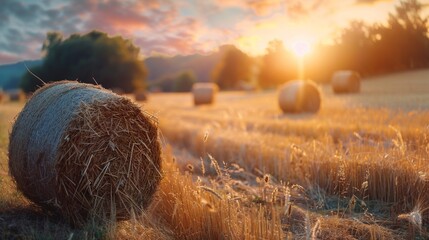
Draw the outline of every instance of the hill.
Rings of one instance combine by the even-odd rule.
[[[21,77],[26,70],[26,66],[29,68],[40,65],[42,64],[42,60],[28,60],[30,61],[25,61],[11,64],[3,65],[0,66],[0,88],[7,89],[13,89],[18,87]]]
[[[150,57],[145,60],[145,64],[149,71],[148,80],[149,82],[152,81],[160,80],[166,77],[177,74],[184,71],[190,71],[194,73],[198,81],[209,81],[211,72],[214,67],[220,59],[222,55],[221,51],[207,55],[203,55],[197,54],[185,56],[164,57],[160,56]]]
[[[211,72],[214,67],[220,59],[222,55],[222,52],[216,52],[209,55],[203,55],[197,54],[185,56],[180,55],[172,57],[158,56],[149,57],[144,60],[146,66],[149,71],[147,81],[150,82],[158,81],[168,77],[174,76],[182,72],[187,71],[193,72],[197,79],[197,81],[209,81]],[[25,64],[29,68],[42,64],[42,60],[37,60],[33,61],[26,61],[0,66],[0,88],[9,89],[18,87],[22,74],[26,72]]]

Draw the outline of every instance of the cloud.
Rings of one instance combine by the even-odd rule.
[[[327,2],[331,1],[333,0],[286,0],[288,1],[280,0],[220,0],[216,0],[216,3],[225,8],[230,7],[238,7],[252,10],[255,15],[260,16],[266,16],[275,13],[283,13],[286,11],[290,16],[296,17],[311,14],[312,11],[316,10],[321,7]]]
[[[277,0],[249,0],[247,3],[250,8],[257,14],[260,15],[264,15],[268,14],[274,10],[275,9],[281,7],[281,2],[283,1]]]
[[[15,16],[23,20],[28,22],[35,19],[40,14],[42,9],[41,6],[35,3],[24,3],[19,1],[9,0],[2,0],[2,6],[0,9],[0,16],[5,16],[10,15]],[[8,20],[11,18],[7,17],[4,17],[4,19]]]
[[[182,54],[202,53],[208,51],[207,46],[204,44],[211,40],[207,39],[203,41],[202,36],[207,37],[209,34],[209,30],[205,28],[201,22],[193,18],[185,18],[180,21],[171,23],[170,25],[166,25],[162,27],[154,34],[145,36],[144,35],[135,39],[135,43],[141,47],[141,49],[146,56],[152,54],[153,52],[165,54],[169,55]],[[212,38],[217,38],[220,36],[216,36]],[[216,46],[214,43],[212,47]]]
[[[8,63],[12,63],[17,61],[18,60],[23,60],[25,59],[20,59],[17,55],[13,54],[6,53],[4,52],[0,52],[0,63],[4,63],[4,64]]]
[[[296,35],[325,36],[336,27],[340,27],[352,18],[362,16],[373,19],[385,18],[385,13],[393,5],[392,0],[377,1],[373,0],[235,0],[107,0],[28,0],[24,1],[8,0],[0,0],[2,4],[0,11],[0,53],[4,56],[0,60],[0,65],[14,56],[18,59],[35,58],[40,57],[40,49],[48,31],[59,31],[66,37],[75,33],[84,34],[92,30],[99,30],[112,35],[120,35],[131,40],[141,48],[141,52],[147,56],[154,52],[171,55],[207,52],[221,45],[238,43],[237,39],[241,39],[242,44],[251,45],[248,49],[263,49],[267,41],[274,38],[289,39]],[[375,13],[371,18],[369,12]]]
[[[282,8],[284,4],[284,2],[288,1],[274,0],[220,0],[216,0],[216,4],[224,8],[233,7],[237,7],[250,10],[255,14],[259,16],[269,15],[270,14],[277,9]]]
[[[391,0],[356,0],[356,4],[371,4],[379,2],[394,2]]]
[[[103,1],[89,0],[81,0],[64,2],[57,0],[44,0],[45,5],[38,5],[29,1],[25,4],[10,0],[6,0],[0,11],[0,18],[9,22],[0,26],[0,51],[5,56],[0,60],[0,64],[10,60],[19,55],[33,56],[40,56],[40,48],[48,31],[58,31],[67,36],[74,33],[85,33],[95,29],[106,32],[111,35],[121,35],[127,38],[131,38],[141,49],[144,54],[149,54],[154,51],[164,52],[169,54],[201,52],[206,45],[198,43],[202,32],[209,32],[201,21],[193,17],[184,17],[179,14],[176,4],[172,1],[148,0],[130,1],[108,0]],[[26,23],[32,17],[31,25]],[[35,12],[30,11],[35,8]]]

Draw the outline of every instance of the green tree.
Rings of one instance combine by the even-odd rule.
[[[226,45],[221,47],[220,52],[224,52],[224,55],[220,62],[215,66],[212,75],[213,81],[217,83],[221,89],[235,89],[239,88],[240,83],[245,82],[249,82],[251,78],[253,63],[252,59],[246,54],[234,46],[232,45]]]
[[[182,73],[175,79],[174,83],[174,87],[173,89],[177,92],[187,92],[191,91],[193,85],[196,81],[196,79],[193,73],[188,71]]]
[[[93,31],[84,35],[74,34],[65,40],[59,32],[48,33],[45,41],[42,47],[42,51],[45,55],[42,66],[31,70],[34,74],[38,76],[46,82],[58,81],[65,79],[76,80],[87,83],[95,83],[95,81],[107,88],[120,88],[126,92],[131,92],[136,89],[144,89],[147,72],[143,62],[139,57],[139,53],[140,49],[132,44],[132,42],[119,36],[111,37],[105,33],[97,31]],[[33,75],[27,72],[23,77],[21,83],[21,87],[28,92],[34,91],[40,85],[40,81],[36,79]]]

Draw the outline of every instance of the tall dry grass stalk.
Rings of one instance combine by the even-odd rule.
[[[285,239],[281,226],[279,213],[276,208],[254,205],[246,206],[238,200],[232,199],[227,195],[215,189],[196,184],[192,179],[192,176],[188,174],[183,175],[178,171],[177,166],[172,160],[172,156],[168,152],[165,158],[164,167],[166,176],[161,183],[157,198],[154,201],[149,210],[149,215],[158,222],[159,225],[163,225],[172,230],[174,239]]]
[[[395,217],[405,211],[409,211],[418,203],[429,203],[429,197],[426,193],[429,189],[427,157],[429,150],[429,132],[425,125],[429,113],[395,112],[385,109],[358,109],[348,110],[324,109],[315,117],[306,117],[279,119],[269,117],[272,112],[262,109],[259,113],[242,105],[243,109],[233,111],[235,105],[230,108],[220,105],[217,107],[195,111],[187,111],[176,109],[160,112],[160,127],[170,143],[189,149],[196,157],[209,153],[215,158],[230,164],[238,164],[249,172],[261,171],[272,174],[276,179],[301,185],[307,189],[316,188],[321,189],[328,195],[342,198],[357,197],[359,206],[376,201],[388,205],[384,212],[383,222],[388,217],[394,222]],[[370,204],[364,208],[378,212],[377,208]],[[205,132],[210,132],[210,137],[203,142]],[[428,219],[428,215],[422,214],[423,219]],[[326,203],[323,199],[321,205],[326,207]],[[354,213],[349,209],[348,214]],[[174,116],[174,123],[170,120]]]
[[[187,148],[194,152],[197,156],[203,154],[203,149],[222,161],[238,164],[245,167],[248,171],[252,171],[256,168],[271,173],[279,179],[305,185],[309,183],[317,185],[332,194],[340,194],[346,196],[351,196],[356,193],[356,189],[361,189],[362,184],[366,185],[366,193],[369,198],[389,202],[393,202],[405,206],[414,206],[419,200],[429,202],[429,197],[423,193],[429,191],[429,184],[427,180],[426,149],[404,141],[402,136],[399,140],[394,137],[392,142],[379,142],[372,144],[362,143],[371,139],[367,137],[363,140],[344,136],[336,145],[332,136],[327,134],[313,140],[307,140],[293,136],[287,136],[255,132],[231,131],[212,131],[211,136],[203,145],[201,141],[203,133],[198,125],[182,122],[174,125],[164,119],[160,122],[164,135],[172,142]],[[427,141],[424,139],[415,139],[420,142]]]

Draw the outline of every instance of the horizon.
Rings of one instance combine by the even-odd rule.
[[[170,1],[147,0],[143,1],[100,1],[82,0],[77,4],[54,0],[18,2],[5,0],[1,9],[3,24],[0,24],[0,65],[11,64],[28,60],[43,59],[41,48],[47,32],[58,31],[66,37],[74,33],[83,34],[93,30],[103,31],[112,36],[119,35],[130,40],[141,49],[142,60],[152,56],[164,56],[171,57],[179,55],[208,54],[216,51],[220,45],[233,44],[251,56],[263,55],[269,41],[280,39],[289,50],[294,51],[294,47],[304,45],[311,49],[317,44],[333,42],[340,29],[345,27],[353,20],[364,20],[366,24],[385,23],[389,13],[394,11],[395,7],[400,1],[384,0],[349,0],[340,2],[331,0],[292,1],[284,2],[277,0],[245,1],[229,0],[212,0],[202,3],[196,3],[192,0]],[[422,0],[424,16],[428,15],[429,0]]]

